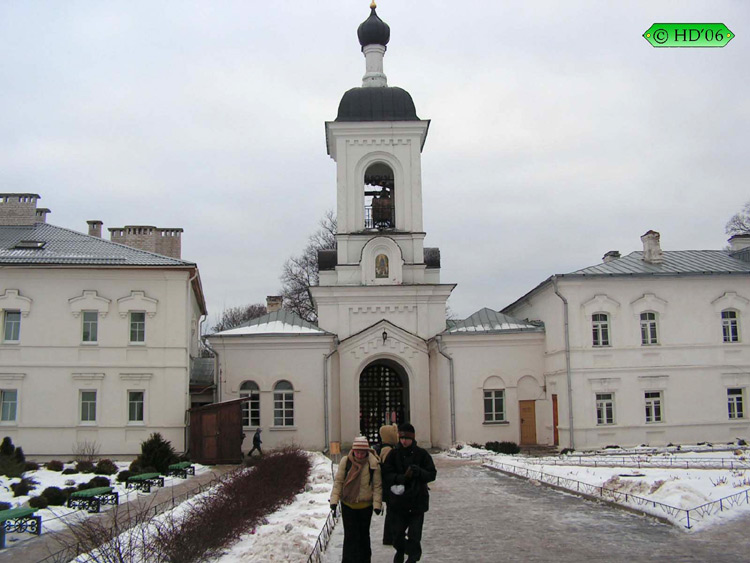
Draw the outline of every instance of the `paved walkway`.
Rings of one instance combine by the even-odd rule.
[[[232,464],[231,466],[213,466],[195,476],[191,476],[187,479],[173,479],[171,485],[156,489],[154,494],[138,494],[137,498],[127,503],[121,503],[118,512],[118,521],[129,514],[138,514],[139,508],[158,505],[196,490],[201,486],[238,467]],[[17,534],[23,540],[16,543],[8,543],[8,548],[0,552],[0,563],[5,562],[21,563],[41,561],[64,548],[65,545],[73,545],[72,534],[67,528],[56,532],[44,533],[39,537],[27,534]],[[111,509],[108,509],[90,518],[109,518]]]
[[[736,563],[750,560],[750,518],[742,517],[699,533],[685,533],[672,526],[530,483],[525,480],[506,476],[481,467],[479,463],[440,456],[435,456],[439,479],[431,485],[431,510],[426,514],[423,542],[423,561],[488,563],[511,562],[606,562],[660,561]],[[392,562],[394,549],[381,545],[383,518],[373,516],[372,535],[373,563]],[[343,523],[339,521],[324,559],[326,563],[340,562],[343,542]]]

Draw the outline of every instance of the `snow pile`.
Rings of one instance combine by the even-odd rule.
[[[311,453],[312,469],[304,492],[296,496],[291,504],[266,517],[266,523],[244,535],[237,543],[220,556],[209,561],[213,563],[282,562],[305,562],[313,548],[330,512],[329,501],[333,484],[330,459],[319,453]]]

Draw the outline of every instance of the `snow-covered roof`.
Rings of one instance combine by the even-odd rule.
[[[273,334],[316,335],[325,335],[330,334],[315,325],[303,319],[295,313],[289,311],[279,310],[265,315],[247,322],[237,327],[213,334],[213,336],[232,336]]]
[[[495,311],[488,308],[483,308],[476,312],[466,319],[458,321],[448,321],[446,330],[442,334],[481,333],[492,333],[526,331],[532,331],[543,332],[544,328],[543,324],[537,322],[533,323],[528,321],[518,319]]]

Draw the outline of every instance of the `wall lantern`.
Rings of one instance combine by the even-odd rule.
[[[388,337],[388,334],[386,330],[384,330],[382,334],[383,345],[386,341]]]

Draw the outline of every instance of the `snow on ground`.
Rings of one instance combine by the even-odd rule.
[[[30,498],[34,496],[38,496],[48,487],[58,487],[62,489],[75,486],[81,483],[86,483],[98,475],[91,473],[78,473],[65,475],[60,472],[48,470],[42,465],[39,470],[25,472],[24,477],[38,482],[28,495],[15,497],[10,485],[19,482],[21,478],[11,478],[4,476],[0,476],[0,502],[9,502],[12,508],[27,506]],[[64,506],[49,506],[48,508],[37,510],[36,514],[42,516],[42,533],[47,533],[61,529],[81,519],[91,516],[86,510],[71,508]],[[120,505],[124,503],[146,494],[132,489],[126,489],[124,483],[118,483],[115,475],[103,475],[108,478],[114,491],[119,493],[119,499]],[[35,537],[31,534],[23,533],[7,535],[7,542],[26,541]],[[164,476],[165,487],[169,487],[172,483],[183,481],[179,478]],[[118,472],[129,469],[130,461],[115,462],[118,468]],[[197,475],[210,469],[199,464],[193,464]],[[101,511],[111,510],[112,505],[103,505]],[[66,463],[64,468],[75,468],[75,463]],[[152,487],[150,495],[154,493],[160,488]]]
[[[305,562],[313,548],[330,512],[329,501],[333,483],[330,459],[319,453],[311,453],[312,468],[305,492],[297,495],[291,504],[266,517],[267,522],[256,529],[247,533],[233,546],[220,556],[209,561],[211,563],[286,562]]]
[[[750,490],[750,469],[657,468],[645,467],[593,467],[596,462],[612,463],[611,454],[574,455],[545,458],[535,458],[499,454],[465,445],[457,452],[463,457],[482,456],[486,462],[496,462],[578,481],[598,487],[603,487],[687,510],[741,492]],[[681,464],[689,460],[718,460],[732,458],[738,460],[750,459],[747,448],[718,451],[698,448],[672,452],[650,448],[649,453],[633,454],[642,459],[658,457],[659,462]],[[696,530],[750,513],[750,504],[745,496],[740,505],[706,515],[691,515],[692,530]],[[666,517],[684,529],[684,520],[652,506],[628,502],[632,506],[662,517]],[[624,457],[623,452],[617,454]]]

